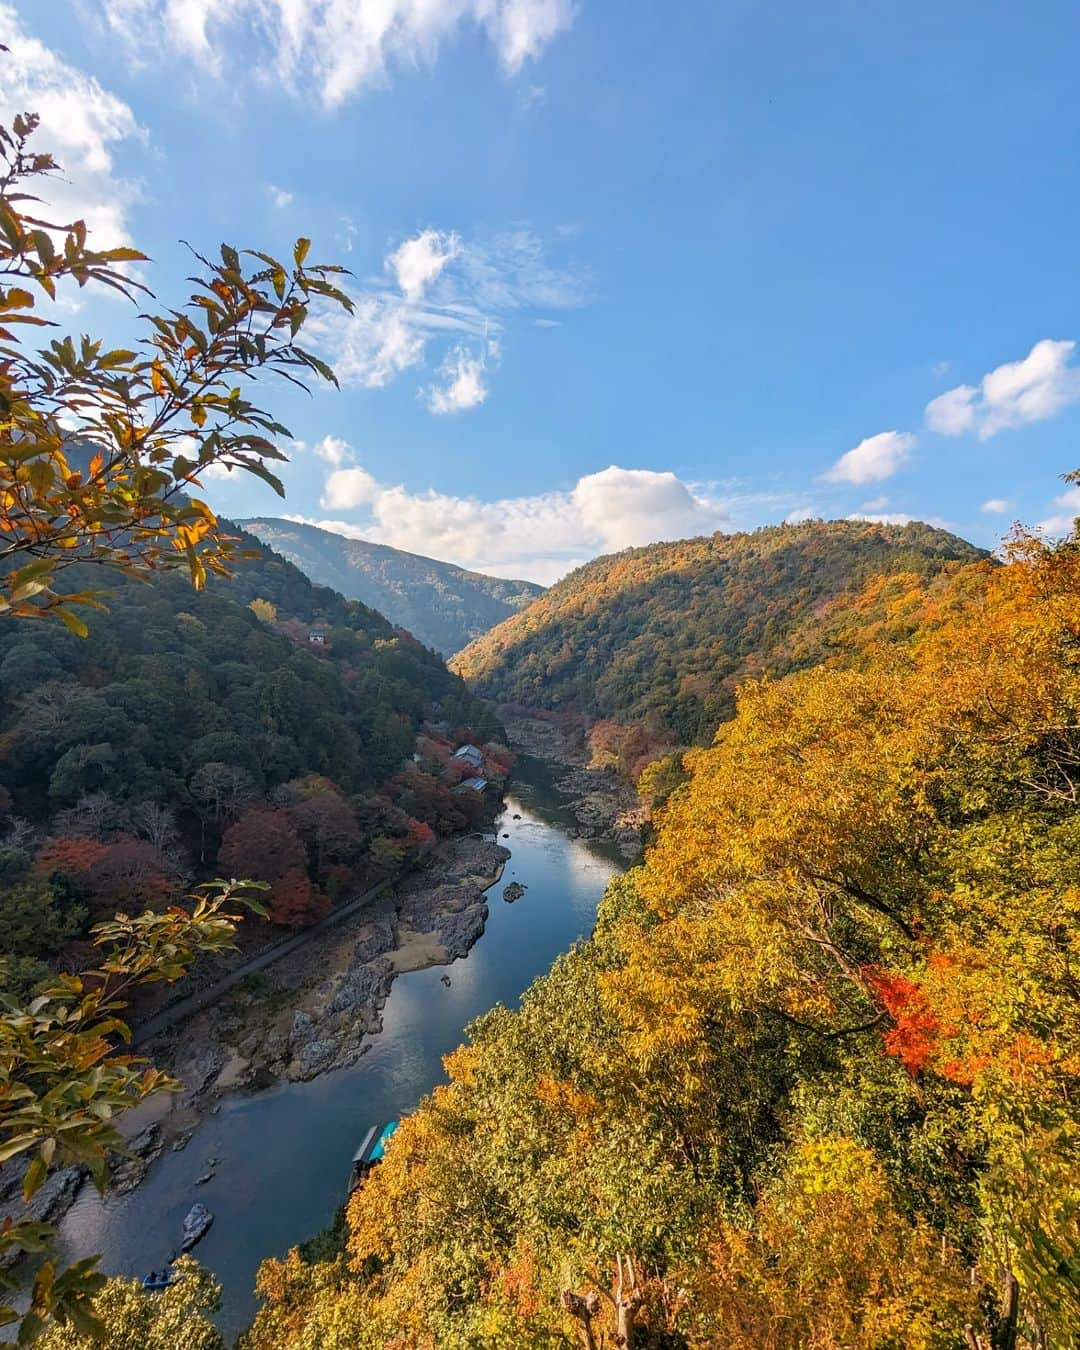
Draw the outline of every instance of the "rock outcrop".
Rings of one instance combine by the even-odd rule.
[[[196,1202],[189,1211],[183,1222],[181,1244],[182,1251],[187,1252],[199,1242],[213,1224],[214,1216],[202,1203]]]

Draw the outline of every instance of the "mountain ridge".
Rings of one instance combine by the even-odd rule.
[[[526,609],[472,642],[449,662],[480,695],[502,702],[622,721],[656,721],[683,744],[707,739],[734,708],[734,689],[743,679],[767,673],[775,675],[812,663],[822,656],[821,609],[857,592],[875,573],[935,573],[949,565],[974,561],[988,554],[947,531],[917,522],[901,526],[858,521],[818,521],[653,544],[598,558],[569,574]]]
[[[258,516],[239,520],[238,524],[293,563],[316,583],[329,586],[347,597],[370,606],[444,656],[452,654],[544,593],[543,588],[529,581],[490,577],[440,560],[366,540],[351,539],[314,525],[273,517]]]

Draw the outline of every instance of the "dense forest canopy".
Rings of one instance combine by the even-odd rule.
[[[451,655],[543,594],[543,588],[531,582],[490,577],[446,563],[364,540],[350,538],[313,526],[283,519],[261,517],[241,522],[251,533],[301,568],[308,577],[374,608],[443,656]]]
[[[341,1256],[311,1263],[298,1254],[265,1263],[259,1284],[266,1301],[244,1350],[322,1350],[399,1345],[722,1347],[728,1350],[799,1350],[803,1347],[1066,1347],[1080,1329],[1080,1004],[1076,975],[1080,910],[1080,547],[1051,550],[1028,539],[1004,568],[976,562],[938,579],[912,576],[871,584],[864,604],[875,622],[851,630],[843,659],[777,680],[749,681],[711,747],[688,753],[689,781],[671,797],[646,863],[610,885],[595,933],[534,984],[517,1013],[499,1007],[472,1026],[470,1043],[447,1059],[450,1078],[400,1127],[382,1166],[352,1201]]]
[[[820,659],[826,653],[820,617],[823,605],[854,593],[874,574],[908,572],[923,575],[982,556],[981,551],[945,531],[921,524],[894,526],[835,520],[767,528],[750,533],[721,534],[633,549],[598,559],[571,573],[526,609],[471,644],[451,663],[480,694],[500,701],[630,723],[648,722],[682,744],[707,742],[720,721],[731,715],[738,682],[763,673],[781,674]]]
[[[412,761],[426,720],[484,743],[499,730],[491,716],[433,654],[374,611],[310,582],[297,568],[244,535],[240,544],[258,553],[229,578],[215,578],[199,593],[182,577],[162,575],[150,584],[120,580],[85,640],[59,625],[12,619],[0,655],[0,917],[0,949],[8,958],[6,981],[16,992],[30,989],[66,947],[75,955],[91,924],[121,906],[164,904],[193,879],[224,871],[273,883],[270,915],[279,923],[308,923],[339,897],[395,870],[434,834],[462,827],[470,817],[466,797],[454,797],[436,732],[421,763]]]

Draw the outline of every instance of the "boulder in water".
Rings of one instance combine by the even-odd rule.
[[[183,1223],[181,1249],[186,1252],[199,1242],[212,1225],[215,1217],[203,1204],[196,1202],[189,1211]]]
[[[503,889],[503,900],[511,904],[525,894],[527,887],[519,882],[513,882]]]

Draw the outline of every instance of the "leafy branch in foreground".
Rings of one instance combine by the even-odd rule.
[[[0,617],[57,617],[81,637],[88,631],[75,606],[101,607],[98,591],[58,592],[57,576],[73,564],[94,563],[142,580],[159,571],[186,567],[196,588],[241,555],[199,493],[201,474],[217,466],[252,473],[283,492],[266,462],[285,459],[275,440],[289,431],[247,395],[260,376],[270,372],[305,390],[312,376],[336,383],[328,365],[296,342],[313,303],[352,309],[333,279],[343,268],[307,262],[310,240],[298,239],[289,264],[260,252],[221,246],[219,263],[192,251],[201,269],[185,307],[140,315],[142,334],[131,349],[109,349],[100,340],[57,336],[41,351],[28,350],[22,334],[58,326],[35,310],[41,294],[54,302],[61,284],[102,284],[133,300],[152,294],[134,269],[149,260],[135,248],[92,249],[85,221],[57,222],[26,186],[58,172],[53,156],[30,149],[39,118],[25,113],[0,129]],[[120,1013],[132,988],[183,977],[196,957],[230,947],[243,908],[264,912],[249,896],[250,883],[217,881],[200,888],[189,906],[117,918],[94,929],[101,965],[80,975],[64,975],[25,1006],[0,999],[0,1166],[22,1165],[22,1200],[28,1206],[54,1168],[71,1164],[87,1168],[100,1188],[106,1184],[109,1156],[123,1147],[115,1119],[151,1094],[177,1085],[146,1062],[121,1051],[131,1034]],[[60,1272],[53,1257],[55,1230],[28,1211],[0,1223],[0,1288],[18,1287],[8,1267],[23,1254],[40,1255],[27,1312],[0,1305],[0,1325],[18,1323],[19,1345],[37,1340],[50,1320],[97,1338],[105,1334],[91,1300],[106,1287],[93,1257]]]
[[[202,473],[219,466],[255,474],[283,495],[282,484],[266,463],[287,458],[274,439],[290,437],[290,431],[247,395],[250,385],[268,371],[305,390],[312,376],[337,384],[330,366],[296,342],[313,303],[352,309],[351,300],[333,283],[342,266],[307,263],[310,240],[298,239],[289,264],[262,252],[221,245],[219,263],[191,250],[202,271],[188,279],[194,288],[184,308],[139,315],[144,334],[131,349],[109,349],[100,340],[57,336],[38,353],[26,350],[20,331],[57,325],[35,312],[36,290],[55,300],[59,282],[104,284],[132,299],[152,294],[130,269],[148,260],[134,248],[90,249],[85,222],[61,223],[40,217],[40,199],[21,189],[28,180],[46,178],[58,168],[51,156],[28,148],[39,118],[26,113],[0,130],[0,567],[4,571],[0,615],[57,616],[81,636],[87,629],[71,606],[99,604],[92,592],[62,595],[54,589],[58,572],[75,563],[94,562],[142,577],[163,568],[186,567],[196,588],[204,583],[207,569],[225,574],[238,553],[208,504],[197,496]]]
[[[179,1084],[140,1058],[118,1051],[132,1036],[120,1013],[130,992],[139,986],[182,978],[196,957],[230,949],[242,911],[266,912],[253,896],[263,885],[216,880],[191,897],[191,909],[175,906],[162,913],[147,912],[133,918],[122,914],[95,928],[95,941],[104,954],[98,966],[79,975],[66,975],[23,1008],[0,997],[0,1166],[22,1155],[32,1155],[23,1177],[22,1198],[28,1204],[54,1168],[74,1164],[87,1168],[100,1190],[106,1186],[109,1156],[124,1149],[116,1118],[155,1092],[178,1089]],[[29,1310],[21,1318],[12,1306],[0,1306],[0,1326],[20,1321],[19,1344],[30,1344],[51,1317],[92,1334],[96,1326],[89,1302],[104,1284],[93,1257],[59,1273],[51,1253],[55,1232],[50,1225],[7,1215],[0,1230],[0,1284],[10,1289],[17,1283],[6,1267],[21,1254],[44,1255],[35,1276]]]

